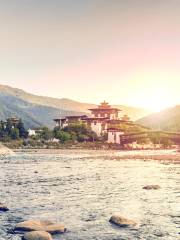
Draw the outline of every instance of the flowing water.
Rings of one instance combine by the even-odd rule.
[[[19,153],[15,156],[10,156],[0,160],[0,184],[1,188],[0,197],[0,202],[6,203],[11,211],[4,213],[0,213],[0,239],[8,240],[9,239],[16,240],[21,239],[20,235],[12,234],[10,230],[20,221],[31,219],[46,219],[64,223],[68,230],[65,234],[54,236],[54,239],[67,240],[129,240],[144,239],[151,240],[155,239],[170,240],[175,240],[180,238],[180,165],[167,164],[163,164],[157,161],[152,161],[146,162],[138,160],[116,160],[116,157],[122,152],[88,151],[78,151],[69,150],[54,154],[35,154]],[[109,219],[114,212],[118,212],[130,219],[134,220],[138,223],[138,227],[130,228],[119,228],[109,223]],[[141,189],[148,184],[158,184],[162,189],[149,191]]]

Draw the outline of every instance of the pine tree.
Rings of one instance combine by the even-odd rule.
[[[11,135],[11,131],[13,127],[13,126],[10,120],[8,118],[6,125],[5,131],[9,137]]]
[[[21,119],[20,119],[17,125],[17,127],[19,131],[19,137],[22,138],[27,138],[28,134],[28,133],[25,128],[24,125],[24,124]]]

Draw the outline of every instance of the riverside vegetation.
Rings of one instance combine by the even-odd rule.
[[[7,122],[0,121],[0,141],[4,143],[8,147],[13,149],[18,148],[71,148],[75,147],[76,148],[101,149],[118,149],[121,147],[114,144],[109,144],[106,142],[107,138],[107,134],[98,137],[96,133],[91,130],[90,126],[82,123],[72,124],[62,129],[56,127],[52,130],[47,127],[43,127],[36,129],[36,135],[32,136],[28,136],[28,131],[25,129],[23,121],[20,119],[18,123],[14,126],[9,119]],[[149,135],[149,137],[145,139],[138,139],[136,143],[142,144],[146,144],[149,140],[154,144],[159,144],[160,140],[164,148],[170,147],[174,143],[167,139],[163,139],[160,133],[154,133]],[[116,126],[123,130],[125,133],[142,132],[144,131],[144,128],[138,125],[129,126],[125,124],[121,124],[120,126]]]
[[[72,124],[71,126],[65,127],[62,131],[60,128],[56,127],[52,130],[47,127],[43,127],[36,129],[36,135],[32,136],[28,136],[28,131],[25,129],[23,121],[19,119],[19,123],[15,126],[8,120],[6,124],[1,121],[0,126],[0,139],[7,147],[14,148],[26,148],[30,147],[35,148],[57,148],[65,146],[63,145],[70,146],[73,144],[90,143],[104,141],[104,136],[98,138],[96,134],[87,125],[83,124]]]

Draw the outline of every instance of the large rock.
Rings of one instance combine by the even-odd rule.
[[[0,211],[3,212],[9,211],[8,207],[4,205],[1,203],[0,204]]]
[[[61,224],[51,224],[53,225],[49,225],[44,228],[44,230],[52,234],[60,234],[65,232],[66,230],[65,226]]]
[[[27,220],[29,221],[25,221],[17,224],[15,228],[15,230],[20,231],[43,231],[44,228],[48,225],[54,224],[52,222],[48,221],[42,221],[36,220],[38,221],[32,220]]]
[[[114,214],[110,219],[109,221],[112,223],[117,225],[121,227],[128,227],[135,226],[137,223],[135,221],[128,219],[124,217],[119,214]]]
[[[51,235],[47,232],[43,231],[34,231],[32,232],[27,233],[21,238],[24,240],[52,240],[52,239]]]
[[[16,225],[15,230],[16,231],[44,231],[48,232],[52,234],[55,234],[64,233],[66,230],[65,226],[61,224],[55,224],[49,221],[42,221],[36,220],[38,221],[32,220],[28,220],[30,221],[25,221],[20,223]]]
[[[147,185],[143,187],[143,189],[150,190],[156,190],[160,189],[160,186],[158,185]]]

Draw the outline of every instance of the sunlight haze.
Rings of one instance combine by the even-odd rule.
[[[180,30],[179,26],[180,18],[180,1],[172,0],[141,1],[137,0],[116,1],[68,0],[34,1],[36,0],[24,1],[16,0],[12,1],[0,1],[0,32],[1,36],[0,49],[0,83],[23,89],[35,94],[61,98],[68,98],[83,102],[98,103],[105,99],[114,104],[120,104],[141,107],[156,111],[179,104],[180,100],[179,90],[180,86],[180,74],[179,70],[180,54]]]

